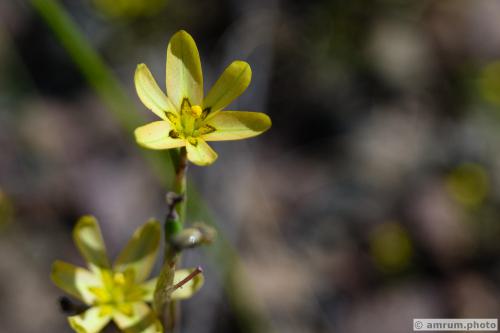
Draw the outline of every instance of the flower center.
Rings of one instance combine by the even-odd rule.
[[[90,287],[89,289],[94,295],[96,299],[95,303],[99,305],[109,305],[118,309],[124,313],[128,313],[130,305],[129,303],[141,300],[144,293],[141,287],[134,282],[134,272],[130,271],[120,272],[112,272],[108,270],[102,270],[100,273],[102,284],[99,286]]]
[[[211,126],[203,123],[208,112],[204,111],[200,105],[192,105],[186,97],[181,104],[180,116],[171,112],[167,112],[166,114],[174,129],[169,132],[169,136],[175,139],[179,138],[184,139],[195,145],[197,144],[197,138],[205,134],[211,133],[216,130]]]

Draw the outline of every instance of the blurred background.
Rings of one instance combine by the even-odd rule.
[[[500,2],[495,0],[373,0],[357,1],[253,0],[100,0],[34,1],[0,0],[0,299],[1,332],[71,332],[57,299],[64,294],[49,282],[50,264],[56,259],[83,264],[71,240],[71,230],[79,215],[92,214],[100,220],[109,252],[115,256],[136,227],[151,217],[165,216],[164,195],[172,169],[156,161],[167,156],[164,151],[146,153],[134,144],[131,129],[155,117],[139,102],[132,84],[136,64],[145,62],[163,87],[166,44],[176,30],[187,29],[199,46],[207,90],[232,59],[248,60],[253,70],[252,85],[230,108],[266,112],[273,119],[273,129],[253,140],[214,143],[220,159],[210,168],[190,167],[190,179],[204,203],[191,196],[189,221],[208,220],[216,222],[221,236],[213,247],[189,251],[184,257],[185,266],[203,265],[208,282],[197,296],[183,304],[182,332],[385,332],[412,332],[412,318],[497,318],[500,310]]]

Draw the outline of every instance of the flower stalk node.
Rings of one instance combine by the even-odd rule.
[[[184,199],[184,195],[175,193],[171,191],[166,194],[165,198],[167,206],[167,219],[176,219],[175,214],[176,216],[176,206],[181,203]]]

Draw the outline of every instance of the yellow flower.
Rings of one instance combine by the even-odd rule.
[[[234,61],[225,70],[206,96],[203,95],[203,78],[198,50],[192,37],[186,32],[181,30],[172,37],[168,45],[166,63],[166,85],[168,96],[159,88],[151,73],[145,64],[138,64],[135,75],[135,84],[138,95],[145,106],[162,119],[140,127],[135,130],[136,141],[142,146],[152,149],[166,149],[182,147],[186,146],[188,159],[198,165],[210,165],[216,160],[217,154],[206,142],[244,139],[258,135],[270,128],[271,120],[266,114],[255,112],[221,111],[243,92],[249,85],[251,78],[251,68],[245,61]]]
[[[112,319],[121,330],[133,333],[155,333],[163,331],[155,313],[148,304],[152,302],[157,278],[146,281],[154,265],[159,248],[161,228],[158,221],[150,221],[136,230],[132,238],[120,254],[112,266],[109,262],[100,229],[96,219],[90,216],[85,216],[79,220],[73,231],[74,240],[80,252],[88,264],[88,269],[82,268],[60,261],[54,262],[51,274],[51,278],[56,285],[64,291],[90,306],[83,314],[68,317],[70,325],[77,333],[99,333]],[[172,299],[186,299],[193,295],[203,285],[203,276],[199,274],[180,289],[175,290],[171,295]],[[174,283],[183,279],[189,274],[189,270],[178,270],[175,274]]]

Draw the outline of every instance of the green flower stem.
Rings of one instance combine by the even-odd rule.
[[[165,229],[166,230],[165,239],[165,250],[164,265],[166,265],[173,271],[171,276],[175,276],[175,269],[180,263],[181,258],[177,248],[172,241],[177,234],[182,231],[186,216],[187,198],[187,168],[188,164],[186,147],[183,147],[177,150],[171,148],[170,155],[175,167],[175,175],[173,189],[180,200],[172,207],[175,211],[174,218],[170,220],[167,218]],[[167,306],[168,315],[165,315],[165,311],[162,311],[162,321],[165,332],[175,332],[179,321],[180,313],[180,309],[176,300],[169,300]],[[168,286],[169,290],[174,290],[172,278]]]
[[[184,224],[185,220],[186,211],[187,203],[187,189],[186,185],[187,183],[186,178],[188,162],[187,157],[187,151],[185,147],[183,147],[178,150],[170,149],[171,157],[174,162],[176,175],[175,174],[174,186],[173,191],[184,199],[175,207],[181,224]],[[175,155],[179,155],[176,159]]]

